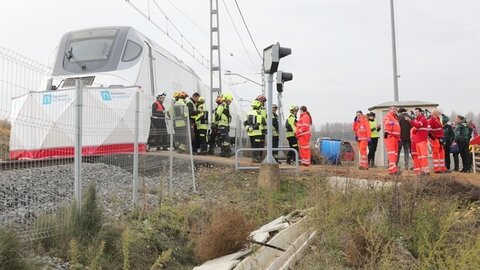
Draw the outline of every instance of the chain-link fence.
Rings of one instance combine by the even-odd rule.
[[[0,227],[13,226],[27,241],[49,237],[58,232],[59,220],[68,220],[72,213],[72,204],[81,205],[82,194],[90,184],[95,184],[97,197],[104,211],[106,220],[117,221],[136,208],[151,209],[158,205],[164,194],[180,191],[190,192],[196,191],[192,143],[195,137],[192,132],[195,121],[190,119],[186,106],[173,105],[160,116],[152,113],[153,96],[143,92],[141,87],[94,88],[81,86],[81,80],[76,80],[75,87],[46,90],[50,69],[8,50],[0,48],[1,76],[0,128],[1,132],[0,166]]]

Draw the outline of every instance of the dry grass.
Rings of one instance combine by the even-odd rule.
[[[310,187],[311,205],[316,207],[311,215],[312,224],[321,235],[314,245],[316,247],[301,263],[296,269],[332,269],[477,269],[480,264],[480,210],[480,188],[458,182],[451,178],[445,177],[430,180],[419,179],[403,182],[401,186],[379,190],[370,189],[366,190],[350,189],[339,192],[330,188],[322,178],[315,179]]]
[[[9,154],[9,148],[10,128],[11,128],[10,123],[4,120],[0,120],[0,160],[5,160],[8,158]]]
[[[195,254],[201,261],[205,261],[232,253],[241,250],[248,242],[248,238],[250,233],[254,227],[253,223],[248,221],[243,213],[231,207],[229,208],[222,208],[213,215],[211,221],[207,226],[203,234],[199,236],[195,250]]]

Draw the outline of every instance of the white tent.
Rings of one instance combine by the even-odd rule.
[[[66,89],[65,90],[38,92],[31,92],[23,96],[13,99],[12,104],[10,147],[10,159],[28,159],[45,158],[57,156],[74,156],[74,147],[76,111],[76,94],[75,89]],[[145,94],[137,87],[113,89],[107,88],[86,88],[83,92],[83,138],[83,155],[94,155],[133,152],[136,103],[136,93],[139,93],[139,150],[144,152],[150,125],[151,104],[154,98]]]

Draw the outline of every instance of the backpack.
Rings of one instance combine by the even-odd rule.
[[[451,145],[450,148],[450,153],[454,154],[458,154],[460,152],[459,149],[458,145],[455,143]]]

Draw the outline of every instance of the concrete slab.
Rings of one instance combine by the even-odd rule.
[[[230,270],[234,267],[239,263],[241,258],[250,253],[251,253],[251,249],[247,249],[238,252],[221,257],[208,261],[201,265],[194,268],[192,269],[195,270]]]
[[[234,269],[237,270],[250,270],[267,269],[275,260],[281,256],[285,252],[267,247],[261,247],[256,251],[239,263]],[[301,220],[296,223],[283,230],[278,232],[271,240],[267,242],[268,244],[285,249],[288,249],[301,235],[307,231],[304,224],[304,220]]]

